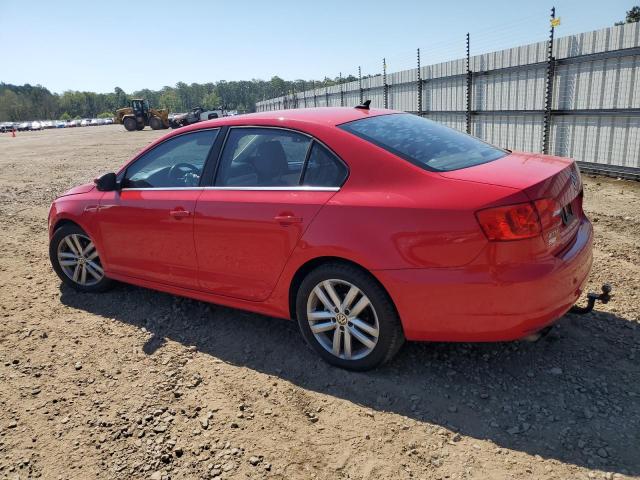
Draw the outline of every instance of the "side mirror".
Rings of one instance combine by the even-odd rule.
[[[98,178],[95,179],[94,182],[96,186],[99,191],[113,191],[119,189],[119,185],[117,181],[116,174],[112,172],[111,173],[107,173]]]

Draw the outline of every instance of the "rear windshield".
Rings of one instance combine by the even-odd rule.
[[[389,114],[353,121],[339,126],[343,129],[383,148],[392,153],[425,169],[436,171],[451,171],[489,162],[505,156],[508,152],[488,144],[476,138],[447,127],[441,124],[410,114]]]

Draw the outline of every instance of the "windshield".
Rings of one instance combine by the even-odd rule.
[[[486,143],[474,137],[429,120],[410,114],[390,114],[372,117],[341,124],[340,128],[383,148],[396,155],[427,170],[440,171],[451,171],[489,162],[505,156],[508,152]]]

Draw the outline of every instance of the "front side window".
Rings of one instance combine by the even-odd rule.
[[[423,168],[435,171],[448,171],[455,170],[489,162],[505,156],[507,152],[484,142],[476,138],[457,131],[435,122],[410,114],[389,114],[371,117],[342,124],[341,128]]]
[[[126,169],[123,188],[160,188],[183,187],[194,187],[199,185],[202,173],[206,159],[218,133],[218,129],[211,129],[189,133],[172,138],[162,143],[139,158]]]
[[[286,130],[251,127],[252,128],[232,128],[229,132],[222,154],[215,186],[240,187],[296,186],[300,184],[300,178],[303,167],[311,142],[309,137],[295,132]]]

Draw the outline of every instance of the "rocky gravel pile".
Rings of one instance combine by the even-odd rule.
[[[304,345],[294,324],[121,284],[106,294],[79,294],[62,286],[48,265],[46,219],[49,201],[62,190],[114,168],[159,133],[150,131],[129,133],[117,127],[56,132],[44,131],[14,138],[0,136],[0,305],[0,479],[238,479],[450,479],[483,478],[587,479],[640,478],[640,184],[604,178],[586,178],[586,208],[596,228],[595,259],[589,287],[596,290],[604,280],[614,284],[615,299],[588,316],[566,315],[548,335],[536,343],[454,344],[407,344],[391,364],[369,373],[352,373],[329,367]]]

